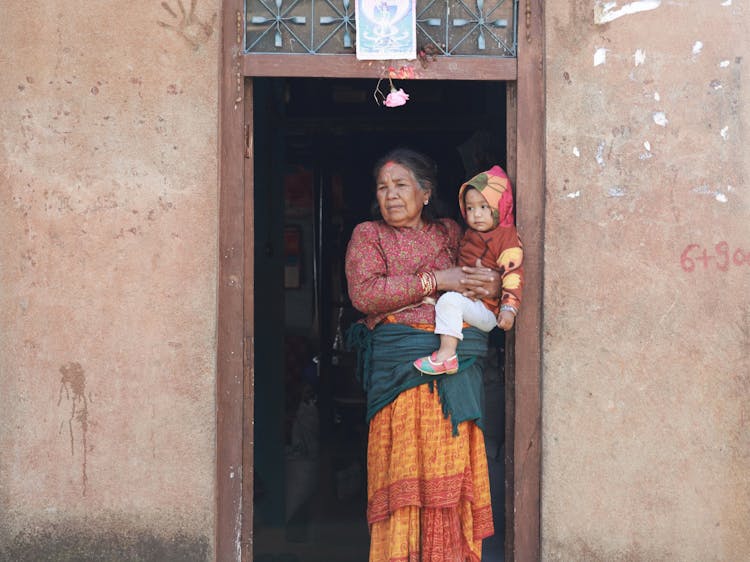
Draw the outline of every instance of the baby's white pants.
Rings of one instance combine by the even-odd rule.
[[[438,300],[435,306],[436,315],[435,324],[435,333],[449,335],[463,340],[462,325],[464,321],[486,332],[490,331],[495,327],[497,322],[496,317],[484,304],[481,300],[475,301],[456,292],[445,292]]]

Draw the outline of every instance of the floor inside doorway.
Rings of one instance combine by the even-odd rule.
[[[263,525],[256,527],[254,542],[255,554],[253,559],[257,562],[363,562],[368,559],[369,536],[364,517],[364,502],[356,501],[351,503],[348,517],[341,513],[333,515],[320,505],[314,507],[308,518],[290,522],[284,527],[268,527]],[[483,562],[504,562],[504,536],[503,515],[495,513],[496,534],[483,542]],[[502,448],[493,453],[488,451],[488,462],[492,487],[492,495],[493,505],[502,507],[505,500],[502,491],[503,473],[503,452]],[[317,498],[314,502],[326,502],[325,498]]]

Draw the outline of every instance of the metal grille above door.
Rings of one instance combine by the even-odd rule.
[[[354,10],[354,0],[246,0],[246,21],[245,48],[248,53],[283,54],[355,54],[356,20]],[[417,0],[417,49],[432,55],[512,58],[516,56],[517,0]]]

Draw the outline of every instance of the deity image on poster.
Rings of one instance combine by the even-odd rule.
[[[358,59],[365,60],[416,59],[416,0],[356,0],[357,33],[356,38],[356,55]]]

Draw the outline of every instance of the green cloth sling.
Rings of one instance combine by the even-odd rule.
[[[430,354],[439,347],[439,337],[433,333],[417,329],[401,324],[381,324],[371,331],[363,323],[353,324],[347,334],[347,342],[350,349],[357,349],[358,355],[357,375],[367,395],[367,411],[366,418],[368,422],[381,409],[393,401],[402,391],[427,383],[431,389],[437,388],[445,418],[450,417],[454,435],[458,435],[458,426],[462,421],[473,420],[483,430],[484,391],[483,378],[484,365],[487,352],[488,334],[472,326],[463,330],[464,338],[458,345],[459,370],[456,374],[434,376],[421,374],[412,364],[416,359]]]

